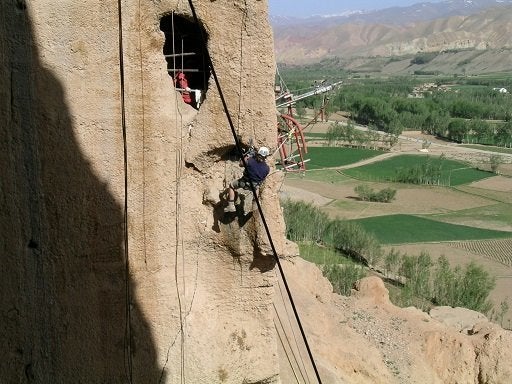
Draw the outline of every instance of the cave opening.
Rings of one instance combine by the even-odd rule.
[[[210,72],[207,57],[207,34],[203,26],[196,23],[191,19],[173,12],[161,18],[160,23],[160,29],[165,35],[165,42],[163,48],[163,53],[167,63],[167,69],[168,73],[171,78],[171,83],[181,95],[184,102],[192,106],[198,110],[206,97]]]

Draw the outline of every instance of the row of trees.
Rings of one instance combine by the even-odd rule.
[[[385,149],[390,148],[397,143],[398,139],[397,135],[390,133],[384,135],[371,128],[367,130],[361,130],[356,128],[352,121],[349,121],[345,124],[335,122],[330,125],[326,133],[326,139],[329,146],[347,145],[375,149]]]
[[[462,92],[456,93],[427,94],[424,98],[409,98],[405,96],[389,96],[385,97],[367,96],[356,93],[352,95],[351,99],[344,97],[345,102],[335,107],[351,111],[357,123],[373,126],[380,130],[396,135],[407,129],[419,130],[458,142],[466,142],[497,145],[512,147],[512,124],[510,112],[508,108],[512,108],[512,98],[511,98],[491,90],[492,95],[499,95],[502,100],[497,100],[493,97],[481,97],[474,100],[460,100]]]
[[[512,121],[497,123],[490,123],[486,121],[478,120],[468,120],[457,118],[459,119],[454,119],[449,122],[443,132],[439,132],[439,127],[428,133],[435,134],[439,136],[444,136],[453,141],[463,143],[472,143],[494,145],[512,148]]]
[[[375,80],[367,80],[345,85],[331,98],[327,108],[328,113],[339,110],[350,111],[356,122],[397,136],[404,130],[419,130],[460,142],[467,142],[512,147],[512,98],[510,94],[502,94],[492,89],[496,84],[474,86],[466,84],[455,84],[452,79],[439,80],[440,83],[450,83],[450,87],[446,87],[442,90],[424,91],[422,99],[409,97],[420,82],[407,77],[383,81]],[[299,109],[304,107],[319,109],[322,102],[322,95],[305,99],[297,103]],[[499,82],[499,86],[512,85]],[[459,80],[462,82],[471,80]]]
[[[328,246],[367,265],[371,265],[377,262],[382,256],[382,250],[375,236],[365,231],[359,224],[338,219],[334,220],[330,220],[326,213],[311,204],[299,201],[286,200],[282,202],[283,212],[286,224],[286,235],[289,240],[300,242],[312,242]]]
[[[442,185],[441,180],[444,156],[442,154],[438,161],[434,162],[429,156],[424,163],[412,165],[414,166],[397,168],[392,181],[396,182],[423,185]]]
[[[418,256],[411,256],[392,250],[385,254],[375,237],[364,230],[360,225],[338,219],[330,220],[327,215],[318,208],[309,203],[287,200],[282,202],[288,240],[300,242],[312,242],[329,247],[361,263],[360,265],[348,264],[338,264],[330,264],[323,267],[324,275],[332,282],[335,292],[348,295],[355,281],[367,275],[363,265],[375,265],[379,263],[384,270],[384,274],[401,286],[397,294],[392,295],[392,302],[402,306],[413,305],[425,310],[434,305],[462,306],[487,314],[493,306],[488,297],[495,285],[495,279],[475,263],[471,263],[463,268],[459,266],[452,268],[446,257],[442,256],[434,262],[428,253],[423,252]],[[494,312],[495,319],[503,318],[508,309],[508,305],[505,301],[501,306],[501,312]]]
[[[489,313],[493,308],[493,303],[487,299],[495,284],[495,279],[487,272],[473,262],[470,263],[463,268],[459,266],[452,268],[445,256],[441,256],[434,262],[426,251],[417,256],[411,256],[391,250],[385,258],[385,265],[388,273],[396,274],[403,279],[403,287],[394,299],[402,306],[408,306],[413,305],[425,310],[430,308],[433,304],[441,306],[464,307],[483,313]]]

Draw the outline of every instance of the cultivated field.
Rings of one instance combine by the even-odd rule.
[[[414,255],[426,250],[434,259],[444,254],[453,265],[465,265],[471,261],[476,262],[497,278],[496,287],[490,296],[498,309],[500,301],[507,300],[510,307],[503,325],[509,327],[512,316],[512,179],[512,165],[508,163],[500,165],[500,171],[505,176],[493,176],[473,183],[452,188],[389,183],[366,183],[376,190],[389,187],[397,190],[396,199],[390,203],[376,203],[359,201],[353,189],[362,182],[349,177],[343,173],[344,169],[361,165],[357,163],[340,167],[336,169],[306,171],[305,175],[288,173],[281,191],[283,197],[308,201],[320,207],[333,218],[355,219],[394,214],[418,215],[442,222],[500,231],[510,231],[510,239],[495,239],[474,241],[467,239],[460,241],[396,244],[388,247]],[[421,153],[423,139],[430,141],[429,153],[433,155],[444,154],[447,158],[464,160],[484,170],[489,158],[488,153],[447,143],[417,132],[406,132],[391,152],[364,161],[364,163],[377,162],[384,158],[405,153]],[[310,132],[325,132],[329,124],[321,123],[310,128]],[[505,160],[512,162],[512,155]]]

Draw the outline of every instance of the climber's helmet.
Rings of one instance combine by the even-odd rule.
[[[265,158],[270,155],[270,150],[266,147],[260,147],[257,153],[259,153],[257,154],[263,158]]]

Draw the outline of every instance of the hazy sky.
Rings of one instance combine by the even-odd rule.
[[[379,9],[397,6],[408,6],[416,3],[429,2],[434,3],[442,1],[440,0],[352,0],[268,0],[270,13],[271,15],[303,17],[314,15],[323,15],[340,13],[347,10],[366,10]]]

